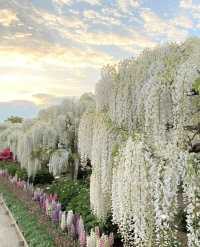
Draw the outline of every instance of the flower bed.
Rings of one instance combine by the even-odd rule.
[[[84,246],[93,247],[99,246],[104,247],[104,246],[108,247],[113,246],[114,242],[113,233],[108,236],[101,234],[99,228],[97,227],[93,230],[91,232],[90,236],[87,236],[86,233],[82,217],[79,215],[74,213],[70,210],[67,212],[61,210],[61,205],[56,194],[51,194],[49,195],[39,188],[34,188],[32,184],[22,180],[18,180],[16,175],[13,177],[9,176],[6,170],[0,170],[0,177],[4,184],[19,198],[28,205],[28,207],[36,213],[42,221],[43,224],[48,225],[48,229],[51,233],[56,244],[56,246],[62,247],[67,246],[74,246],[78,245],[84,247]],[[60,228],[57,227],[59,224]]]

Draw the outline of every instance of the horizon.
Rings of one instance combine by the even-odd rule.
[[[71,96],[78,97],[86,92],[94,92],[95,85],[100,78],[101,68],[107,64],[114,64],[126,58],[136,57],[146,48],[152,48],[167,42],[182,42],[189,37],[200,37],[200,5],[198,0],[169,0],[165,2],[148,0],[113,0],[109,1],[97,0],[48,0],[44,1],[34,0],[15,0],[9,1],[3,0],[0,4],[0,68],[1,72],[0,79],[1,86],[0,101],[0,122],[11,115],[19,115],[25,117],[34,117],[41,107],[47,107],[61,102],[63,98]],[[21,109],[14,104],[24,102]]]

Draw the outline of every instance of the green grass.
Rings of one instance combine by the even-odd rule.
[[[37,219],[32,215],[31,216],[28,210],[23,204],[23,203],[18,200],[13,194],[6,189],[6,187],[1,184],[0,185],[0,192],[2,192],[7,205],[14,217],[23,233],[23,234],[29,245],[29,247],[55,247],[54,243],[52,238],[46,230],[45,227],[38,223]]]

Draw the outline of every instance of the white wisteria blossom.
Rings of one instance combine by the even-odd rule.
[[[200,39],[189,39],[181,44],[167,44],[151,50],[146,50],[136,59],[132,58],[121,62],[117,65],[103,67],[102,76],[96,87],[96,111],[91,115],[83,115],[79,130],[79,149],[81,157],[90,159],[92,166],[92,174],[90,182],[91,204],[96,216],[105,218],[108,213],[112,211],[113,219],[118,225],[124,241],[124,246],[176,246],[185,244],[178,236],[179,224],[176,220],[177,215],[184,206],[179,199],[184,195],[191,202],[185,209],[187,213],[188,242],[191,247],[199,244],[198,224],[194,227],[192,218],[198,209],[197,201],[193,195],[199,190],[196,175],[188,176],[190,166],[188,162],[193,145],[200,142],[199,138],[198,127],[200,123],[200,98],[199,93],[194,91],[194,82],[200,78]],[[185,193],[180,189],[184,183]],[[106,193],[112,188],[111,193]],[[199,218],[197,212],[195,217]],[[112,200],[110,205],[110,199],[110,195]],[[197,130],[195,134],[195,125]]]

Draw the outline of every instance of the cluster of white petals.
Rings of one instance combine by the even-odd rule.
[[[85,115],[81,120],[79,131],[79,149],[81,157],[91,159],[92,173],[90,182],[91,198],[91,205],[97,216],[105,218],[108,213],[112,210],[113,221],[118,224],[125,246],[178,246],[179,238],[177,229],[176,216],[183,207],[180,202],[181,195],[190,199],[190,204],[185,209],[187,213],[188,240],[191,246],[198,246],[199,242],[196,228],[200,229],[198,224],[194,230],[193,218],[198,208],[197,200],[192,195],[196,195],[195,188],[200,191],[197,182],[197,175],[192,175],[189,182],[187,177],[191,148],[194,143],[199,141],[199,133],[193,138],[194,133],[186,126],[196,126],[200,123],[199,111],[200,96],[192,91],[195,80],[200,77],[200,39],[190,39],[182,44],[170,44],[151,50],[146,50],[136,59],[125,60],[116,66],[106,66],[102,72],[102,77],[96,87],[96,112],[89,116]],[[183,183],[186,192],[180,192]]]
[[[79,99],[70,98],[63,101],[61,105],[50,107],[40,111],[37,118],[30,120],[24,120],[22,123],[16,124],[10,122],[2,123],[0,126],[0,147],[1,149],[9,147],[13,153],[15,158],[20,162],[21,167],[26,168],[29,176],[34,176],[41,167],[49,165],[49,169],[53,174],[54,176],[59,175],[63,172],[67,172],[66,171],[70,162],[70,172],[74,166],[73,177],[77,176],[77,172],[79,164],[77,147],[78,129],[80,117],[86,109],[88,104],[88,108],[92,109],[94,103],[92,94],[85,94]]]

